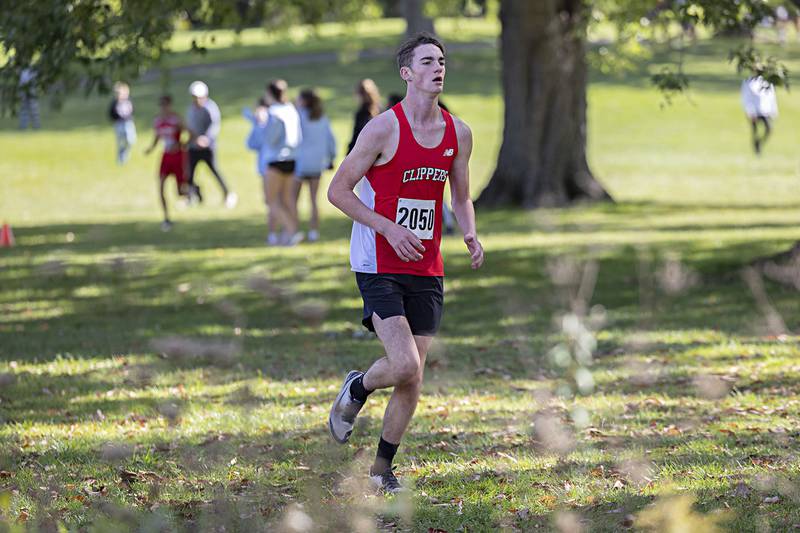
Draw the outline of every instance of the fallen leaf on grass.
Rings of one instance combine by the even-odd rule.
[[[584,430],[589,437],[596,438],[603,438],[608,436],[598,429],[594,427],[589,427]]]
[[[86,494],[90,496],[103,495],[107,494],[107,489],[105,485],[99,484],[97,480],[88,476],[83,479],[84,485],[82,489]]]
[[[530,510],[526,508],[523,509],[515,510],[514,509],[514,513],[518,519],[523,520],[528,520],[530,517]]]
[[[631,514],[627,514],[623,519],[622,524],[622,526],[626,528],[630,528],[634,526],[635,516]]]
[[[121,482],[129,485],[134,482],[155,481],[159,482],[164,480],[163,478],[154,472],[146,471],[134,471],[119,469],[118,473],[121,479]]]
[[[428,533],[448,533],[446,530],[438,528],[429,527],[428,529]]]
[[[23,523],[27,522],[30,517],[29,513],[26,509],[22,509],[18,515],[17,519],[17,523]]]
[[[497,450],[496,454],[497,456],[502,457],[511,461],[518,464],[518,460],[512,456],[503,452]]]
[[[229,439],[230,435],[225,433],[221,433],[216,435],[212,435],[206,438],[206,439],[199,443],[199,446],[206,446],[213,443],[217,442],[221,442]]]
[[[767,497],[763,499],[763,503],[768,504],[778,503],[780,501],[780,497],[778,496],[770,496],[772,497]]]
[[[736,497],[746,498],[751,493],[751,489],[743,482],[739,482],[736,486],[733,491],[733,495]]]
[[[542,496],[540,500],[543,506],[548,507],[552,507],[556,504],[557,500],[555,496],[548,494],[543,496]]]
[[[11,478],[15,476],[15,473],[9,471],[1,470],[0,471],[0,479],[9,478]]]

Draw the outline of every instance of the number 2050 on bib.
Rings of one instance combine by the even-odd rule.
[[[396,223],[405,227],[414,233],[420,240],[429,240],[433,238],[433,230],[435,223],[435,200],[419,200],[415,199],[399,198],[397,207],[396,218]]]

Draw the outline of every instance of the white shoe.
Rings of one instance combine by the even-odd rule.
[[[168,232],[172,229],[173,225],[172,222],[168,221],[169,220],[164,220],[161,224],[160,228],[162,232]]]
[[[341,444],[346,443],[349,439],[353,429],[356,416],[364,404],[352,398],[350,391],[350,387],[353,381],[364,374],[362,372],[353,370],[348,373],[340,390],[332,406],[329,417],[329,429],[332,436],[335,441]]]
[[[228,209],[232,209],[233,208],[237,205],[238,201],[238,195],[234,192],[229,192],[226,196],[225,201],[225,205]]]
[[[315,242],[319,240],[319,232],[316,230],[310,230],[307,234],[307,238],[309,242]]]
[[[275,233],[269,233],[267,238],[266,241],[267,246],[276,246],[280,244],[280,240],[278,235]]]

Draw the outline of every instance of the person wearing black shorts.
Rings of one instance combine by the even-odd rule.
[[[407,84],[406,96],[401,102],[369,121],[359,135],[354,146],[337,171],[328,190],[328,200],[354,220],[351,238],[351,263],[364,304],[363,324],[376,333],[387,354],[373,363],[365,373],[354,369],[348,373],[331,409],[328,422],[332,438],[343,445],[350,439],[358,413],[373,390],[387,388],[393,391],[385,412],[375,459],[369,471],[369,480],[384,492],[395,493],[404,490],[392,468],[393,460],[414,413],[421,393],[426,355],[441,323],[443,308],[443,264],[440,250],[444,185],[449,180],[454,212],[462,230],[473,269],[480,268],[484,260],[483,249],[477,237],[473,205],[469,193],[469,160],[472,148],[472,135],[468,126],[439,107],[437,102],[444,85],[445,61],[443,44],[430,34],[419,34],[405,42],[398,51],[397,58],[401,77]],[[353,191],[357,184],[360,188],[358,197]]]
[[[277,245],[292,246],[301,242],[304,236],[298,229],[296,207],[292,184],[295,168],[295,153],[301,139],[300,119],[297,110],[288,100],[288,85],[283,79],[270,81],[266,88],[265,98],[268,105],[268,118],[264,128],[263,151],[267,166],[264,178],[264,190],[267,207],[277,226],[282,229],[281,234],[269,233],[267,240],[267,245]]]

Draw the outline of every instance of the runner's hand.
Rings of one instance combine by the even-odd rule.
[[[197,145],[202,148],[206,148],[210,146],[210,142],[208,137],[204,135],[201,135],[197,137],[196,142]]]
[[[399,258],[405,262],[414,261],[418,261],[422,259],[422,252],[426,251],[421,241],[413,232],[398,224],[393,224],[384,236],[392,247]]]
[[[464,241],[467,247],[471,257],[471,265],[472,269],[477,269],[481,267],[484,261],[484,252],[481,244],[475,235],[469,234],[464,236]]]

